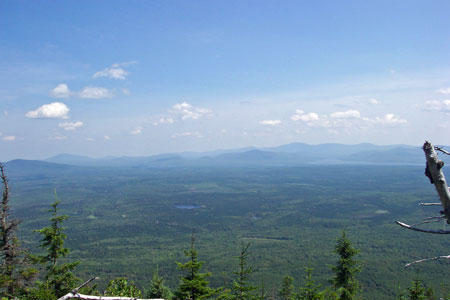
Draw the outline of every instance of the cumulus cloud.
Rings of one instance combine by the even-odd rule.
[[[61,84],[60,84],[50,91],[50,96],[54,98],[67,98],[71,95],[71,91],[69,89],[67,84],[63,83]]]
[[[127,75],[130,74],[122,67],[126,67],[132,64],[137,63],[133,61],[131,62],[127,62],[116,64],[114,64],[110,67],[104,69],[95,73],[92,77],[93,78],[105,77],[114,79],[125,80]]]
[[[281,124],[281,121],[279,120],[262,120],[264,121],[260,121],[261,126],[262,125],[266,125],[275,126]]]
[[[139,126],[134,129],[135,130],[130,131],[130,134],[135,135],[141,134],[143,130],[143,127],[141,126]]]
[[[369,104],[376,105],[379,103],[377,99],[373,98],[370,98],[369,100]]]
[[[174,119],[172,118],[160,118],[159,121],[155,121],[153,124],[154,126],[158,126],[160,124],[170,124],[174,123]]]
[[[439,91],[439,93],[447,95],[450,95],[450,88],[441,88]]]
[[[69,122],[59,123],[58,126],[62,128],[64,128],[64,130],[74,130],[79,127],[81,127],[83,126],[83,122],[79,121],[75,122]]]
[[[348,111],[340,112],[335,112],[330,115],[331,118],[342,119],[351,119],[360,118],[360,112],[357,110],[346,110]]]
[[[54,134],[56,135],[50,136],[47,138],[50,140],[63,140],[67,139],[67,137],[58,133]]]
[[[213,112],[212,111],[208,109],[199,107],[194,107],[190,104],[186,102],[181,102],[183,103],[178,103],[176,104],[172,107],[175,113],[179,114],[180,115],[182,120],[186,120],[191,119],[196,120],[208,115],[209,115]]]
[[[422,106],[422,110],[429,111],[435,111],[446,112],[450,112],[450,100],[445,100],[441,101],[435,100],[428,100],[430,101],[426,101],[424,105]]]
[[[46,118],[67,119],[68,117],[69,109],[64,103],[58,102],[52,102],[54,103],[46,104],[41,106],[35,110],[34,110],[27,112],[25,116],[28,118]]]
[[[291,118],[294,121],[301,121],[306,122],[317,121],[319,120],[319,116],[318,114],[313,112],[307,113],[306,114],[303,110],[297,109],[296,112],[296,114],[292,115]]]
[[[407,123],[407,121],[406,119],[402,119],[399,117],[391,113],[387,113],[389,114],[385,114],[382,118],[378,117],[375,118],[375,122],[384,125],[403,125]]]
[[[106,135],[104,137],[105,140],[110,140],[111,139],[110,136]]]
[[[183,137],[188,137],[192,136],[195,137],[200,138],[203,136],[197,131],[195,132],[187,132],[179,133],[172,135],[172,138]]]
[[[112,91],[102,87],[97,87],[89,86],[87,87],[86,87],[81,91],[79,95],[81,98],[94,99],[111,98],[113,95]]]
[[[358,110],[352,109],[345,111],[334,112],[328,115],[321,115],[311,112],[306,114],[303,110],[297,109],[295,114],[290,117],[294,121],[302,121],[307,127],[320,128],[328,128],[329,131],[333,128],[352,128],[359,129],[364,128],[369,125],[397,126],[406,124],[407,120],[399,117],[391,113],[386,114],[382,117],[369,118],[360,116],[362,115]]]
[[[16,137],[14,136],[4,136],[2,139],[5,141],[15,141],[16,139]]]

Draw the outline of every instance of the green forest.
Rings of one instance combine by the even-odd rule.
[[[434,188],[423,174],[424,166],[390,165],[309,165],[290,167],[179,167],[173,168],[81,167],[25,161],[13,161],[4,166],[9,186],[8,220],[19,219],[21,224],[14,223],[15,240],[10,242],[25,252],[18,251],[13,270],[2,267],[2,296],[9,299],[17,295],[21,299],[57,299],[90,278],[101,277],[79,291],[84,294],[173,299],[384,299],[437,299],[448,296],[450,291],[446,277],[450,275],[444,259],[404,268],[405,264],[414,260],[448,254],[448,244],[445,236],[423,234],[406,230],[395,224],[396,219],[412,223],[439,213],[438,209],[418,206],[419,202],[436,202],[437,196]]]

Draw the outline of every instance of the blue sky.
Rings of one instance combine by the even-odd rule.
[[[41,159],[60,153],[69,153],[99,157],[109,155],[148,155],[167,152],[198,151],[251,146],[273,146],[291,142],[320,143],[360,143],[421,145],[426,138],[437,144],[450,144],[450,2],[444,1],[135,1],[16,1],[2,0],[0,7],[0,161],[16,158]]]

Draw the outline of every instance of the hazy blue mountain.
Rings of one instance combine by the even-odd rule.
[[[416,147],[405,145],[388,145],[380,146],[367,143],[349,145],[332,143],[315,145],[311,145],[303,143],[291,143],[275,147],[257,148],[253,147],[236,149],[220,150],[205,152],[193,152],[171,153],[139,157],[130,157],[126,156],[120,157],[93,158],[82,156],[66,154],[62,154],[48,158],[47,162],[78,166],[107,167],[128,167],[141,168],[154,167],[158,168],[165,167],[200,166],[204,167],[213,166],[243,166],[250,165],[273,166],[284,166],[308,164],[423,164],[423,153],[420,147]]]

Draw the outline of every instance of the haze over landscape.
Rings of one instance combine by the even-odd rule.
[[[440,175],[448,172],[450,144],[450,4],[447,0],[351,1],[278,1],[256,0],[222,1],[139,1],[135,0],[57,1],[0,0],[0,183],[3,197],[0,206],[0,299],[56,300],[87,279],[98,275],[98,289],[92,285],[84,291],[96,295],[145,297],[153,299],[303,300],[306,287],[318,293],[314,299],[417,299],[419,287],[432,299],[450,299],[448,260],[420,260],[448,254],[448,238],[422,231],[446,232],[450,215],[446,208],[447,187]],[[212,294],[193,295],[196,289],[183,290],[185,281],[202,267],[201,281],[217,290]],[[425,140],[443,148],[435,162],[431,145],[421,148]],[[395,220],[418,226],[422,233],[397,226]],[[439,189],[443,208],[417,204],[439,202],[435,187]],[[18,248],[19,244],[34,256],[30,262]],[[200,264],[192,264],[196,248]],[[125,284],[115,292],[116,280]],[[130,295],[130,287],[144,293]],[[152,289],[162,291],[164,284],[166,293],[153,294]],[[406,263],[421,261],[405,269]],[[427,153],[426,178],[424,148]]]
[[[304,1],[129,1],[63,1],[0,1],[0,145],[2,162],[17,158],[43,159],[62,153],[100,157],[109,156],[146,156],[162,153],[255,147],[272,147],[295,142],[312,144],[331,143],[356,144],[360,143],[421,145],[425,139],[446,145],[450,139],[448,114],[450,110],[450,25],[448,1],[363,1],[322,1],[313,3]]]

